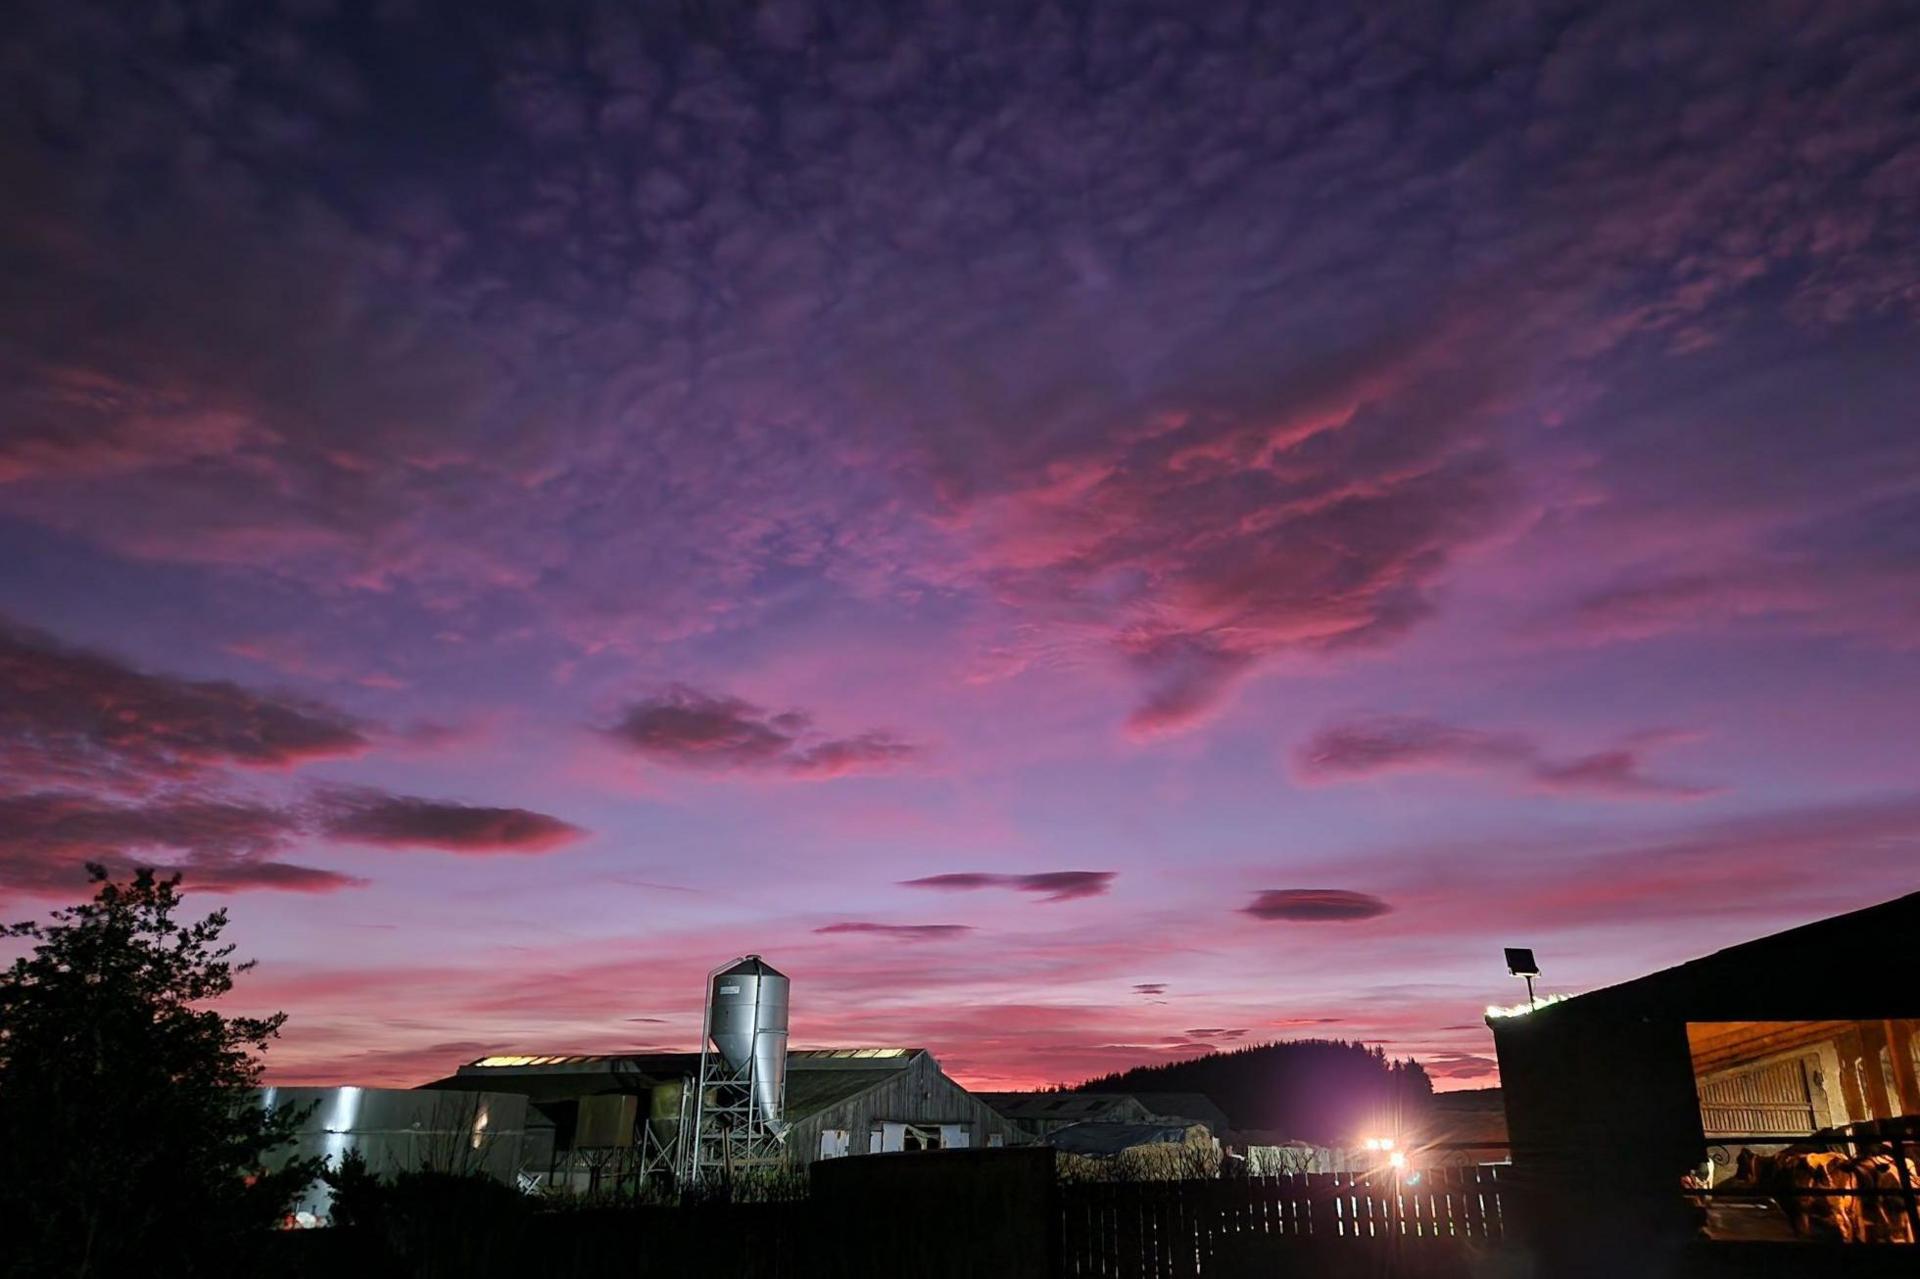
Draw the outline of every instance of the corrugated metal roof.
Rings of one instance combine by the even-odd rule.
[[[1092,1156],[1116,1155],[1128,1149],[1156,1145],[1183,1145],[1196,1127],[1204,1130],[1204,1125],[1110,1123],[1084,1122],[1061,1127],[1043,1139],[1045,1144],[1063,1152]]]
[[[643,1054],[495,1054],[460,1067],[455,1075],[426,1086],[439,1088],[488,1086],[486,1080],[543,1098],[595,1093],[644,1091],[666,1082],[690,1078],[699,1072],[699,1053],[647,1053]],[[789,1053],[785,1109],[788,1118],[798,1120],[872,1087],[926,1052],[922,1048],[850,1048],[800,1050]]]
[[[1060,1092],[983,1092],[974,1094],[1001,1115],[1011,1119],[1027,1120],[1080,1119],[1102,1115],[1117,1109],[1125,1109],[1133,1100],[1131,1096],[1119,1094],[1091,1094]]]
[[[784,1106],[785,1118],[790,1122],[798,1122],[886,1083],[893,1071],[819,1069],[820,1062],[807,1063],[810,1068],[790,1069],[787,1077]],[[902,1057],[888,1060],[893,1069],[904,1069],[910,1058]]]

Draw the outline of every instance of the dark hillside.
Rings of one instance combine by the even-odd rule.
[[[1086,1081],[1073,1091],[1101,1093],[1203,1093],[1224,1111],[1236,1130],[1262,1130],[1323,1144],[1345,1144],[1368,1134],[1394,1131],[1400,1121],[1421,1110],[1432,1093],[1431,1082],[1418,1062],[1389,1060],[1382,1049],[1344,1041],[1304,1040],[1255,1045],[1187,1060],[1142,1067]]]

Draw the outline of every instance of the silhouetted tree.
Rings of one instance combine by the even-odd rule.
[[[225,911],[192,923],[176,923],[178,877],[159,879],[148,869],[119,884],[97,865],[88,868],[96,892],[90,902],[52,912],[50,921],[6,926],[4,936],[31,940],[32,949],[0,974],[0,1270],[9,1275],[92,1277],[242,1274],[250,1242],[274,1223],[317,1170],[316,1162],[298,1161],[268,1174],[262,1154],[289,1140],[303,1115],[284,1109],[270,1114],[256,1102],[260,1054],[279,1030],[285,1016],[227,1018],[205,1005],[230,992],[234,975],[252,966],[231,962],[232,945],[219,945]]]
[[[1076,1091],[1095,1093],[1201,1093],[1215,1103],[1238,1131],[1262,1130],[1321,1144],[1344,1145],[1372,1133],[1390,1133],[1417,1116],[1432,1094],[1431,1083],[1423,1068],[1414,1060],[1389,1060],[1382,1049],[1352,1042],[1311,1039],[1254,1045],[1186,1060],[1136,1068],[1078,1084]]]

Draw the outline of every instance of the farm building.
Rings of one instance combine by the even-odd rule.
[[[1038,1139],[1068,1125],[1086,1122],[1119,1123],[1146,1123],[1155,1116],[1133,1096],[1052,1091],[1048,1092],[986,1092],[975,1095],[1010,1122],[1027,1138]]]
[[[1088,1095],[1129,1096],[1139,1103],[1153,1118],[1161,1120],[1181,1120],[1205,1126],[1215,1138],[1228,1141],[1232,1125],[1227,1115],[1206,1095],[1198,1093],[1150,1092],[1130,1092]]]
[[[345,1086],[280,1087],[258,1089],[259,1104],[268,1111],[291,1111],[303,1115],[293,1142],[270,1153],[269,1166],[280,1169],[296,1159],[318,1157],[334,1169],[350,1154],[358,1155],[372,1173],[383,1176],[422,1169],[464,1174],[484,1174],[512,1186],[530,1160],[545,1166],[544,1150],[527,1150],[527,1098],[511,1092],[455,1091],[422,1092],[418,1090]],[[328,1217],[332,1192],[318,1179],[306,1187],[292,1211],[301,1223]]]
[[[428,1088],[484,1089],[524,1094],[531,1113],[553,1126],[553,1181],[586,1187],[598,1176],[669,1167],[691,1086],[700,1069],[698,1053],[654,1053],[625,1055],[491,1056],[470,1064]],[[788,1054],[784,1114],[789,1127],[784,1141],[789,1166],[798,1170],[819,1159],[855,1154],[1008,1145],[1020,1139],[1014,1126],[943,1073],[930,1053],[914,1047],[793,1050]]]
[[[1825,1129],[1843,1129],[1862,1140],[1920,1127],[1920,985],[1913,966],[1914,938],[1920,937],[1920,893],[1733,947],[1623,984],[1537,1006],[1488,1011],[1498,1053],[1515,1173],[1542,1190],[1534,1228],[1561,1237],[1619,1236],[1623,1223],[1645,1223],[1650,1233],[1670,1236],[1699,1229],[1701,1209],[1682,1198],[1683,1176],[1715,1184],[1732,1176],[1742,1148],[1764,1155]]]

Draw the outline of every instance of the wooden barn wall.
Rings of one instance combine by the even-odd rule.
[[[921,1055],[899,1071],[890,1072],[884,1084],[795,1122],[787,1143],[793,1165],[802,1168],[818,1159],[820,1134],[829,1128],[849,1131],[852,1154],[865,1155],[868,1134],[874,1122],[887,1121],[933,1125],[942,1123],[967,1125],[972,1147],[986,1147],[990,1136],[998,1134],[1009,1146],[1020,1139],[1015,1127],[942,1073],[931,1056]]]

